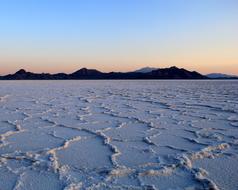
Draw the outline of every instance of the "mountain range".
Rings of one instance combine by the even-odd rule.
[[[114,79],[139,79],[143,80],[148,79],[213,79],[213,78],[217,79],[220,77],[214,77],[214,75],[203,75],[195,71],[189,71],[185,69],[173,66],[169,68],[160,68],[162,69],[147,67],[135,71],[129,72],[109,72],[107,73],[99,71],[95,69],[91,69],[83,68],[77,71],[70,74],[60,73],[55,74],[45,73],[36,73],[28,72],[22,69],[13,74],[9,74],[4,76],[0,76],[0,80],[92,80],[103,79],[101,80]],[[221,78],[225,78],[223,75]],[[228,78],[230,77],[225,77]]]
[[[159,69],[148,69],[148,67],[146,73],[144,69],[136,71],[130,72],[108,72],[108,73],[97,71],[99,70],[83,68],[77,71],[70,74],[60,73],[55,74],[43,73],[40,74],[36,73],[28,72],[23,69],[20,70],[13,74],[9,74],[4,76],[0,76],[0,80],[78,80],[83,79],[87,80],[96,79],[207,79],[207,77],[195,71],[189,71],[185,69],[172,66],[174,67]]]
[[[210,79],[238,79],[238,76],[234,75],[230,75],[221,73],[211,73],[204,76],[208,77]],[[149,67],[145,67],[140,69],[134,71],[134,72],[147,73],[152,71],[155,70],[159,69],[160,68]]]

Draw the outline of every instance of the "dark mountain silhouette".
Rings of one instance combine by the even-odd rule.
[[[101,72],[94,69],[91,69],[83,68],[73,73],[68,75],[69,78],[72,79],[103,79],[104,73]]]
[[[184,69],[182,69],[175,67],[169,67],[171,68],[166,68],[153,70],[150,72],[145,73],[139,72],[112,72],[106,73],[98,71],[99,70],[83,68],[75,72],[70,74],[60,73],[55,74],[43,73],[40,74],[36,73],[28,72],[22,69],[18,71],[14,74],[10,74],[5,76],[0,77],[1,80],[76,80],[85,79],[89,80],[94,79],[208,79],[208,77],[204,76],[197,72],[193,71],[192,72]]]
[[[206,77],[197,72],[193,71],[191,72],[184,69],[180,69],[174,66],[174,67],[167,68],[154,70],[152,72],[148,73],[151,77],[152,78],[157,78],[157,77],[161,79],[202,79],[206,78]]]

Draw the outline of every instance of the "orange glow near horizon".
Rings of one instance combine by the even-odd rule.
[[[40,73],[61,73],[59,72],[67,73],[71,73],[84,67],[91,69],[96,69],[103,72],[109,72],[113,71],[118,72],[126,72],[136,70],[143,67],[147,67],[164,68],[174,66],[176,66],[180,68],[184,68],[188,70],[195,71],[199,72],[203,74],[214,73],[222,73],[229,74],[238,75],[238,65],[236,60],[230,60],[216,59],[213,60],[209,59],[205,60],[200,57],[196,59],[178,59],[174,58],[168,59],[152,59],[154,60],[146,59],[148,60],[131,59],[127,60],[123,59],[118,59],[113,61],[109,60],[95,60],[97,61],[89,60],[81,61],[83,60],[66,62],[68,60],[58,60],[54,61],[50,60],[42,60],[42,62],[27,60],[26,59],[20,63],[15,61],[4,61],[4,68],[1,69],[0,75],[3,75],[13,73],[20,69],[24,69],[31,72]],[[0,63],[1,66],[1,60]]]
[[[194,47],[189,49],[185,48],[180,49],[178,48],[157,48],[154,46],[147,48],[148,46],[141,44],[142,47],[137,49],[127,48],[123,49],[119,48],[111,50],[107,49],[96,53],[97,49],[92,49],[92,53],[86,52],[82,52],[80,55],[75,52],[64,51],[61,49],[53,50],[45,52],[37,53],[33,50],[21,49],[23,50],[16,49],[13,51],[0,51],[0,62],[1,68],[0,75],[13,73],[20,69],[24,69],[28,71],[39,73],[43,72],[56,73],[60,72],[71,73],[81,68],[85,67],[91,69],[96,69],[104,72],[117,71],[126,72],[149,66],[150,67],[163,68],[173,66],[197,71],[203,74],[214,73],[222,73],[238,75],[238,53],[237,55],[238,49],[229,49],[225,51],[226,48],[218,47],[212,49],[211,47],[202,49],[196,48]]]

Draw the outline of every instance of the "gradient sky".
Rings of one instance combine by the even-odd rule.
[[[104,71],[130,71],[144,66],[159,67],[166,67],[174,65],[180,67],[184,67],[190,70],[196,70],[202,73],[218,72],[234,74],[238,74],[238,0],[233,0],[0,0],[0,74],[12,73],[21,68],[36,72],[64,72],[69,73],[82,67],[95,68]]]

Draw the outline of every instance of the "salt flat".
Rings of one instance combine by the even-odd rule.
[[[109,189],[157,189],[162,190],[173,189],[214,189],[221,189],[238,190],[238,81],[0,81],[0,190],[46,190]]]

